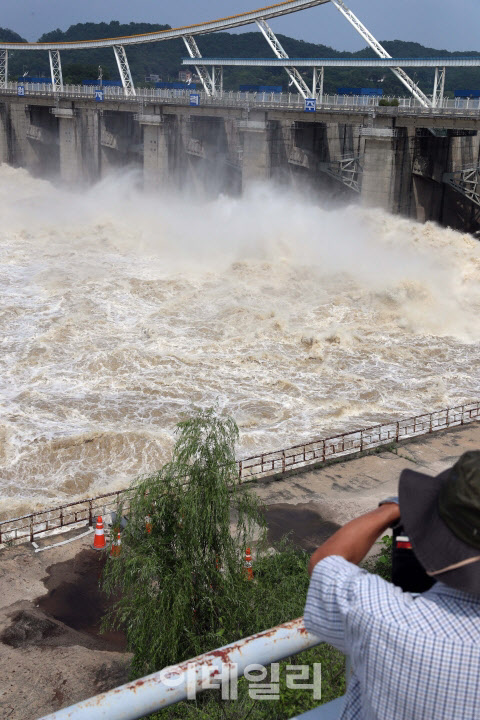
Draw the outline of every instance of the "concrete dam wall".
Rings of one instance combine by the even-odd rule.
[[[136,168],[143,173],[144,185],[150,189],[197,187],[211,196],[220,192],[237,193],[254,180],[272,180],[297,187],[307,187],[330,197],[377,207],[421,221],[431,220],[455,228],[474,232],[479,229],[479,206],[444,182],[445,173],[454,173],[479,163],[479,143],[476,119],[404,116],[356,111],[304,113],[290,110],[219,106],[192,108],[181,105],[158,103],[106,102],[101,106],[89,100],[69,101],[45,97],[24,98],[0,96],[0,161],[27,169],[36,176],[55,177],[72,184],[92,183],[121,168]]]

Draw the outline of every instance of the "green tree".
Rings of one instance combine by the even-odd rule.
[[[307,571],[309,555],[284,539],[273,551],[266,552],[265,525],[258,499],[246,485],[239,486],[234,450],[239,431],[233,419],[219,417],[214,409],[195,411],[192,417],[179,423],[172,460],[157,473],[143,479],[131,491],[128,525],[122,534],[122,555],[107,562],[102,586],[114,598],[114,604],[104,623],[105,627],[120,626],[126,631],[129,649],[133,651],[132,674],[138,676],[187,659],[302,615],[309,581]],[[323,644],[281,663],[280,700],[266,703],[250,698],[248,682],[240,678],[238,701],[222,702],[218,691],[205,691],[194,701],[181,703],[150,716],[159,720],[221,719],[284,720],[319,704],[308,690],[297,691],[286,687],[286,665],[297,662],[322,665],[322,702],[344,693],[344,658],[338,650]],[[245,549],[257,537],[253,581],[247,581],[244,568]]]
[[[297,617],[302,614],[309,581],[307,572],[308,552],[294,548],[286,537],[273,551],[265,552],[265,526],[258,500],[245,485],[239,486],[234,450],[239,431],[233,419],[219,417],[214,409],[197,412],[177,425],[177,437],[171,462],[132,488],[128,524],[122,535],[122,555],[107,562],[103,580],[104,589],[113,596],[114,604],[104,623],[105,627],[120,626],[126,631],[129,649],[133,651],[132,674],[138,676],[187,659]],[[205,691],[194,701],[180,703],[151,716],[152,720],[191,720],[198,718],[215,720],[284,720],[318,705],[310,691],[286,687],[287,664],[322,665],[322,702],[327,702],[345,692],[344,657],[330,645],[322,644],[280,663],[280,698],[273,702],[260,702],[252,698],[245,678],[239,680],[238,700],[222,702],[218,691]],[[384,537],[380,554],[364,565],[371,571],[390,578],[390,538]],[[253,583],[247,580],[244,566],[245,550],[255,535],[257,539]],[[118,517],[123,516],[123,509],[118,507]]]
[[[132,671],[137,676],[183,660],[242,636],[246,608],[249,603],[249,593],[244,566],[246,546],[251,544],[254,531],[261,536],[264,531],[264,522],[257,498],[245,487],[239,487],[234,451],[238,430],[232,418],[221,418],[214,409],[198,411],[190,418],[179,423],[172,460],[157,473],[143,479],[132,491],[127,527],[122,535],[122,555],[107,563],[103,580],[104,590],[117,598],[104,626],[122,626],[126,631],[129,649],[133,651]],[[146,529],[146,517],[150,518],[151,529]]]

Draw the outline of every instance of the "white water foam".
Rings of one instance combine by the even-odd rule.
[[[67,192],[17,169],[0,166],[0,321],[2,350],[0,358],[0,513],[10,516],[35,508],[123,487],[138,474],[155,470],[170,454],[175,423],[192,405],[209,406],[216,402],[238,422],[242,436],[237,455],[284,447],[306,439],[460,403],[478,396],[478,343],[480,339],[480,244],[471,236],[357,207],[329,210],[290,192],[259,186],[243,197],[199,202],[184,196],[148,196],[135,189],[134,177],[111,178],[83,193]]]

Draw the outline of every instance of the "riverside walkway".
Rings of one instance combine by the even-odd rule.
[[[37,553],[30,542],[0,550],[0,577],[2,588],[0,603],[0,642],[3,682],[0,697],[0,717],[10,720],[32,720],[126,682],[129,657],[119,636],[98,636],[98,627],[101,599],[94,592],[100,568],[99,555],[91,549],[92,533],[71,542]],[[315,547],[340,524],[373,507],[384,497],[396,493],[399,472],[407,467],[434,475],[451,466],[464,451],[480,448],[480,423],[473,423],[405,441],[394,450],[345,460],[278,480],[266,479],[251,485],[265,505],[271,541],[291,531],[293,540],[307,550]],[[71,538],[82,529],[77,529],[55,537],[55,542]],[[52,537],[35,540],[39,547],[50,545]]]

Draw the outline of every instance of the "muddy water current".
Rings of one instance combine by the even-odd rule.
[[[174,424],[190,407],[217,404],[236,419],[241,433],[237,456],[289,446],[299,441],[478,399],[480,320],[480,244],[471,236],[357,207],[328,209],[311,200],[262,186],[243,197],[197,202],[185,195],[160,199],[135,190],[134,178],[111,179],[83,192],[71,193],[17,169],[0,166],[0,513],[6,516],[126,486],[136,475],[156,469],[171,453]]]

